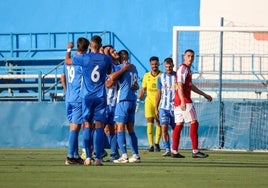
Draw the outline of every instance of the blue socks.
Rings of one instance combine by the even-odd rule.
[[[108,135],[109,142],[111,147],[110,146],[110,151],[111,155],[119,155],[118,148],[117,139],[117,135],[115,134],[112,134]]]
[[[102,128],[96,128],[95,132],[94,130],[93,140],[94,150],[96,154],[96,158],[100,160],[101,158],[101,154],[104,149],[104,129]]]
[[[166,150],[166,151],[170,151],[170,141],[163,141],[164,146]]]
[[[138,149],[138,140],[136,135],[134,131],[133,133],[131,133],[129,134],[130,138],[130,143],[132,151],[133,154],[137,154],[138,155],[139,154]]]
[[[85,127],[83,131],[83,142],[86,153],[86,158],[91,158],[92,154],[91,153],[91,144],[92,146],[91,141],[91,135],[92,129],[87,127]]]
[[[126,142],[125,131],[120,131],[122,132],[118,132],[117,135],[117,139],[118,145],[122,153],[122,154],[126,154],[127,153]]]
[[[68,148],[68,152],[67,156],[71,158],[76,157],[78,156],[76,155],[78,152],[78,133],[80,133],[76,130],[70,130],[69,135],[69,139],[68,143],[69,141]]]

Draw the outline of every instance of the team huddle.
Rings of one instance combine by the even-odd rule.
[[[153,63],[157,70],[149,72],[144,75],[141,90],[138,83],[138,73],[136,67],[129,62],[129,54],[125,49],[118,52],[110,45],[102,46],[102,40],[100,36],[96,35],[89,40],[82,37],[77,40],[77,50],[75,54],[71,55],[72,48],[74,47],[73,43],[68,43],[64,66],[61,80],[65,93],[65,99],[67,116],[70,126],[67,157],[65,163],[66,165],[75,164],[91,165],[93,162],[97,166],[103,166],[102,158],[108,154],[105,151],[104,139],[108,140],[110,152],[110,157],[109,161],[115,163],[137,163],[141,162],[138,147],[138,139],[134,131],[135,115],[137,101],[143,100],[145,95],[145,116],[147,120],[147,134],[149,145],[149,151],[154,151],[153,143],[155,146],[155,150],[160,151],[159,143],[161,136],[166,150],[163,156],[170,156],[176,158],[180,158],[185,157],[178,153],[180,134],[184,123],[190,122],[190,137],[192,141],[192,157],[204,158],[209,156],[199,151],[198,146],[198,123],[190,94],[192,90],[211,101],[211,97],[198,89],[192,82],[190,67],[194,59],[194,51],[190,50],[186,50],[183,63],[175,73],[173,70],[173,62],[171,58],[166,58],[164,62],[166,72],[164,73],[158,70],[159,62],[158,58],[154,56],[150,60],[151,68]],[[82,126],[82,137],[83,157],[80,156],[78,150],[78,136]],[[129,135],[129,139],[132,156],[128,157],[126,138],[126,134]],[[155,144],[153,140],[154,119],[157,123]],[[172,148],[171,146],[168,131],[169,126],[173,128],[172,135]],[[140,88],[140,93],[136,95]]]

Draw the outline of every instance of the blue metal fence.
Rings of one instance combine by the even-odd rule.
[[[143,73],[148,72],[146,68],[137,57],[118,36],[116,36],[113,32],[107,31],[94,31],[90,32],[60,32],[38,33],[0,33],[0,100],[31,100],[38,101],[57,100],[62,99],[63,93],[63,89],[60,83],[60,75],[65,54],[66,48],[68,42],[75,42],[80,37],[90,38],[94,35],[100,35],[103,40],[103,45],[111,44],[118,49],[125,49],[129,51],[131,61],[134,62],[139,72]]]

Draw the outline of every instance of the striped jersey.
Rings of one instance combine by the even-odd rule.
[[[117,97],[118,91],[118,84],[117,82],[111,87],[106,89],[107,95],[107,105],[111,106],[115,106],[116,104]],[[119,65],[112,64],[112,68],[111,72],[115,72],[116,70],[116,66],[117,66]]]
[[[170,75],[165,72],[158,77],[157,88],[159,90],[161,90],[161,97],[159,107],[162,109],[169,110],[173,110],[173,103],[175,95],[176,81],[176,73],[175,71]]]

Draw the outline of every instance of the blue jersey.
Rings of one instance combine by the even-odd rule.
[[[66,80],[66,84],[67,88],[65,96],[65,101],[68,102],[81,102],[80,94],[82,77],[82,70],[81,66],[68,65],[64,64],[63,68],[63,72],[65,76]]]
[[[176,78],[176,72],[174,72],[170,75],[169,75],[166,73],[161,74],[158,78],[157,87],[158,90],[161,90],[161,97],[159,107],[162,109],[169,110],[173,110],[173,101],[175,96]]]
[[[133,68],[123,73],[123,75],[119,78],[118,82],[119,84],[119,88],[118,93],[117,102],[124,101],[136,101],[137,99],[136,90],[131,89],[131,86],[135,84],[137,81],[138,77],[138,73],[136,67]],[[120,69],[124,66],[124,65],[125,64],[121,64],[117,66],[119,70]]]
[[[106,92],[105,83],[107,71],[111,69],[112,61],[110,57],[103,54],[97,53],[89,53],[85,54],[73,57],[72,61],[73,65],[78,65],[82,66],[83,76],[83,82],[81,92],[81,97],[85,99],[96,98],[106,98]]]

